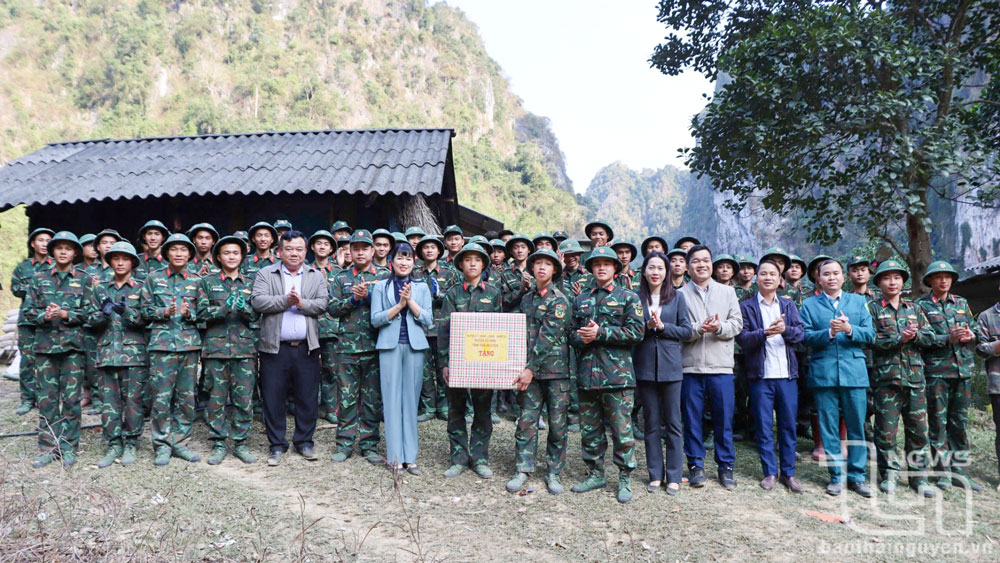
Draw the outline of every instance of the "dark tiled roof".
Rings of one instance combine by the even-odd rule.
[[[342,130],[255,133],[54,143],[0,167],[0,210],[20,204],[41,205],[92,201],[206,194],[355,193],[433,195],[441,192],[447,172],[452,129],[396,130]]]

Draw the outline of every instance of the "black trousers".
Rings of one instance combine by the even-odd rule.
[[[681,394],[682,381],[673,382],[637,381],[638,401],[642,404],[645,427],[644,437],[647,465],[651,481],[664,481],[668,483],[681,483],[684,459],[681,408]],[[664,466],[664,446],[666,450],[666,466]]]
[[[261,370],[260,389],[263,405],[263,418],[271,450],[288,451],[286,436],[286,400],[291,394],[295,405],[295,429],[292,440],[297,450],[313,444],[313,436],[316,426],[318,411],[320,375],[319,350],[309,353],[307,342],[303,341],[296,347],[282,341],[277,354],[260,353]]]

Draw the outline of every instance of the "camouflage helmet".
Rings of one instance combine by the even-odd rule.
[[[203,222],[202,223],[198,223],[190,227],[186,234],[192,240],[199,230],[204,230],[210,233],[214,241],[219,241],[220,235],[211,223]]]
[[[730,264],[733,269],[734,273],[738,272],[739,268],[739,263],[737,259],[732,255],[723,253],[725,254],[720,254],[714,258],[713,263],[713,267],[721,263],[725,262]]]
[[[697,238],[693,236],[683,236],[677,240],[674,245],[674,248],[680,248],[683,243],[690,242],[696,245],[701,245],[701,241]]]
[[[814,272],[818,265],[827,260],[834,260],[831,256],[820,254],[808,262],[807,269],[807,275],[808,279],[814,283],[816,282]]]
[[[269,223],[265,221],[260,221],[251,226],[248,230],[248,235],[251,240],[253,239],[256,232],[261,229],[265,229],[269,231],[272,236],[273,240],[272,244],[276,244],[278,239],[278,234],[276,229]]]
[[[412,226],[405,229],[404,235],[408,238],[412,236],[419,236],[421,237],[426,236],[427,233],[419,226]]]
[[[559,249],[564,255],[577,254],[583,254],[585,251],[578,241],[574,239],[568,239],[560,243]]]
[[[473,235],[468,241],[468,243],[473,243],[478,244],[485,249],[490,247],[491,245],[489,241],[485,236],[481,235]]]
[[[28,246],[29,256],[31,256],[33,252],[31,245],[35,238],[39,235],[43,234],[47,234],[51,237],[55,235],[55,231],[51,230],[52,229],[42,227],[34,229],[29,235],[28,240]]]
[[[359,243],[373,245],[373,238],[371,234],[368,230],[364,229],[357,229],[352,235],[350,239],[350,244]]]
[[[506,253],[506,243],[498,238],[490,240],[490,245],[493,249],[495,251],[499,249]]]
[[[489,255],[479,244],[473,243],[467,243],[462,248],[454,257],[453,262],[457,268],[461,269],[461,263],[465,255],[470,254],[478,254],[483,260],[484,266],[489,265],[490,261]]]
[[[123,238],[118,231],[114,229],[106,228],[97,233],[95,237],[95,244],[99,244],[104,237],[109,236],[115,239],[115,242],[122,241]]]
[[[279,219],[274,222],[273,225],[276,231],[279,230],[284,230],[289,231],[293,229],[292,223],[285,219]]]
[[[439,249],[439,259],[446,252],[446,248],[441,239],[434,235],[425,235],[417,244],[415,250],[418,256],[422,257],[422,248],[427,244],[433,244]]]
[[[675,255],[679,255],[686,258],[687,252],[679,248],[674,248],[669,250],[666,254],[668,259]]]
[[[96,240],[96,236],[92,233],[87,233],[79,237],[79,242],[81,246],[85,246],[89,244],[95,244]]]
[[[148,230],[155,229],[161,231],[164,237],[169,237],[171,233],[163,222],[156,220],[149,220],[142,226],[138,232],[138,239],[141,241]]]
[[[352,230],[348,223],[342,220],[337,220],[339,221],[334,222],[330,229],[330,232],[335,233],[342,230],[351,232]]]
[[[631,253],[631,260],[634,260],[639,257],[639,250],[634,243],[627,240],[620,240],[622,241],[615,242],[610,245],[611,248],[616,251],[621,247],[626,247]]]
[[[513,255],[512,250],[513,246],[515,242],[521,242],[525,243],[528,247],[529,251],[529,256],[534,250],[534,245],[533,241],[523,234],[517,233],[507,240],[505,246],[508,255]]]
[[[559,247],[559,241],[551,234],[547,232],[543,232],[534,236],[531,241],[534,248],[538,248],[538,242],[545,240],[549,242],[553,250]]]
[[[641,241],[640,250],[643,257],[648,253],[648,247],[651,242],[659,242],[662,247],[665,253],[668,249],[668,245],[665,239],[658,235],[652,235]]]
[[[560,243],[569,238],[568,232],[561,230],[555,231],[552,235],[554,239],[556,239]]]
[[[791,260],[790,253],[786,251],[783,247],[777,246],[768,249],[761,255],[761,261],[767,259],[776,257],[781,259],[783,264],[782,269],[785,270],[791,265]]]
[[[858,255],[854,255],[847,261],[847,267],[850,268],[855,266],[864,265],[871,267],[872,261],[865,257]]]
[[[456,234],[464,237],[464,232],[459,226],[455,225],[448,225],[441,236],[446,239],[449,235]]]
[[[334,251],[338,248],[338,244],[333,235],[329,231],[321,229],[312,234],[308,239],[307,246],[311,247],[315,240],[322,238],[326,239],[330,242],[332,247]]]

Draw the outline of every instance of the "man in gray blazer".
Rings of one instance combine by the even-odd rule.
[[[328,302],[328,287],[326,277],[321,271],[306,264],[306,237],[301,231],[291,230],[280,236],[281,262],[261,269],[256,275],[251,298],[252,307],[263,315],[257,347],[260,354],[260,392],[263,404],[263,417],[270,446],[268,465],[276,467],[287,448],[285,403],[290,392],[295,402],[295,427],[293,443],[297,451],[307,460],[314,461],[313,437],[318,413],[318,392],[320,377],[318,324],[317,317],[325,312]]]

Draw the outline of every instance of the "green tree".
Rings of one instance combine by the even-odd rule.
[[[995,115],[996,103],[979,94],[997,95],[988,77],[999,74],[1000,3],[990,0],[884,2],[773,0],[735,0],[727,1],[661,0],[658,19],[671,31],[650,57],[650,64],[670,76],[691,68],[713,78],[730,80],[691,125],[699,146],[686,150],[691,170],[712,177],[716,189],[734,194],[730,205],[741,208],[751,198],[760,198],[766,208],[779,213],[798,211],[805,215],[811,241],[827,245],[841,238],[845,226],[855,225],[884,241],[905,258],[918,281],[932,258],[929,195],[964,203],[994,204],[997,190],[983,181],[997,175],[996,140],[988,138],[989,114]]]

